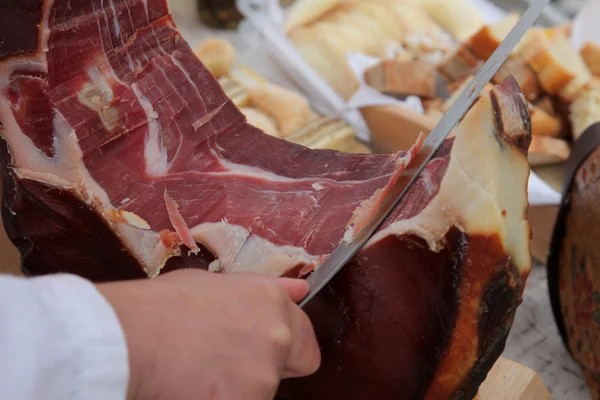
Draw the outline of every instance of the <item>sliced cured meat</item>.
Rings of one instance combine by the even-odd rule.
[[[262,133],[250,125],[178,33],[164,0],[5,0],[0,7],[0,154],[3,167],[3,215],[7,232],[22,254],[22,270],[32,275],[60,272],[73,272],[95,281],[151,277],[174,269],[192,267],[223,273],[247,271],[276,276],[303,276],[360,228],[421,147],[421,138],[408,153],[371,155],[309,149]],[[472,397],[503,346],[530,267],[526,188],[529,167],[525,158],[530,141],[530,120],[527,105],[514,79],[510,78],[479,100],[462,122],[456,137],[447,141],[410,192],[366,246],[307,308],[323,350],[323,367],[310,378],[284,381],[279,394],[286,399],[399,399]]]
[[[299,266],[308,266],[332,251],[362,212],[367,216],[416,151],[388,156],[349,155],[327,151],[313,151],[267,136],[249,124],[183,40],[162,2],[140,1],[83,1],[76,6],[71,2],[46,2],[42,10],[38,49],[47,50],[35,55],[5,57],[1,69],[6,84],[0,105],[9,150],[11,171],[15,175],[68,191],[93,208],[119,236],[125,247],[150,277],[157,275],[170,258],[186,251],[161,240],[160,231],[176,231],[185,247],[197,252],[195,240],[207,248],[218,262],[218,269],[226,272],[249,268],[273,275],[282,275]]]

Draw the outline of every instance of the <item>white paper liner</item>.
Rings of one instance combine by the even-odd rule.
[[[528,194],[529,202],[531,206],[537,206],[556,205],[560,204],[561,198],[561,194],[548,185],[546,182],[539,178],[539,176],[532,172],[529,179]]]
[[[589,0],[579,11],[572,21],[571,34],[571,40],[578,50],[585,44],[585,42],[590,41],[599,45],[600,45],[600,25],[599,21],[600,17],[600,0]]]

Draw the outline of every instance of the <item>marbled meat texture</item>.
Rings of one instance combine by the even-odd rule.
[[[271,137],[249,125],[178,32],[163,0],[46,0],[39,18],[35,53],[21,54],[6,44],[0,69],[0,114],[14,172],[19,177],[40,181],[74,192],[99,212],[150,276],[156,275],[170,258],[188,250],[197,253],[196,240],[214,255],[210,270],[233,271],[249,268],[272,275],[288,275],[304,267],[306,271],[333,250],[343,238],[349,239],[373,210],[418,149],[418,143],[411,152],[388,155],[353,155],[332,151],[315,151]]]

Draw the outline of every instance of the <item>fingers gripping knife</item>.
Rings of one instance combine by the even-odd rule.
[[[411,163],[410,168],[404,170],[397,182],[384,199],[370,222],[357,232],[351,241],[347,242],[343,241],[314,271],[307,279],[310,287],[309,293],[299,305],[303,307],[327,284],[368,240],[392,211],[409,189],[425,166],[433,157],[439,147],[477,98],[484,87],[496,73],[513,49],[540,15],[551,0],[536,0],[529,8],[473,79],[465,88],[458,98],[428,136],[416,158]]]

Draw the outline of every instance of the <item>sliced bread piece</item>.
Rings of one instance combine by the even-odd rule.
[[[240,110],[246,117],[247,121],[250,125],[254,126],[260,129],[267,134],[276,137],[281,137],[281,133],[280,133],[274,120],[264,113],[259,110],[255,108],[245,107],[241,107]]]
[[[404,61],[396,60],[385,60],[368,69],[365,73],[365,80],[367,84],[384,93],[403,96],[410,95],[431,98],[435,97],[436,91],[436,68],[431,64],[426,62],[415,60]]]
[[[434,20],[457,40],[461,42],[468,38],[485,24],[484,18],[476,7],[467,0],[425,0],[421,3],[424,8]]]
[[[587,128],[595,123],[600,122],[600,87],[593,87],[593,85],[587,85],[575,98],[571,104],[569,109],[570,113],[569,117],[572,127],[572,133],[575,140],[579,138]]]
[[[484,60],[489,58],[519,20],[520,16],[515,13],[511,13],[501,20],[491,24],[484,25],[471,36],[468,38],[467,43],[475,55]]]
[[[332,46],[325,40],[319,37],[318,32],[304,28],[292,30],[289,35],[297,50],[304,60],[342,97],[347,100],[352,96],[359,86],[359,83],[347,62],[344,54]]]
[[[585,65],[581,57],[570,42],[568,38],[559,35],[551,39],[546,36],[543,32],[537,32],[529,38],[525,46],[521,47],[521,54],[538,75],[539,80],[541,85],[546,92],[550,94],[558,94],[561,90],[565,89],[576,78],[587,78],[589,71]]]
[[[468,46],[463,44],[452,53],[445,58],[437,67],[438,72],[446,79],[450,82],[461,81],[468,76],[473,74],[485,63],[473,53],[471,51]]]
[[[322,16],[340,4],[343,0],[296,0],[290,8],[286,21],[284,23],[284,30],[288,32],[297,27],[307,25],[317,20]]]
[[[506,78],[511,75],[515,78],[527,100],[534,101],[540,95],[541,87],[537,76],[531,67],[517,56],[510,55],[492,79],[492,83],[499,84]]]
[[[546,112],[543,108],[537,107],[530,103],[529,105],[531,118],[532,134],[538,136],[559,137],[562,131],[562,122],[559,118]]]
[[[593,76],[600,78],[600,46],[594,43],[587,41],[581,49],[580,53],[585,63]]]
[[[570,154],[570,149],[568,144],[565,140],[546,136],[541,136],[533,135],[528,154],[528,160],[531,166],[539,166],[557,164],[566,161]]]

